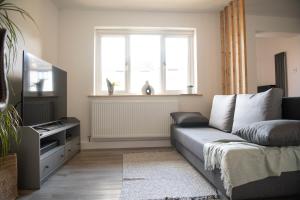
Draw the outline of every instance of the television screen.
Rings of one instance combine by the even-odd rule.
[[[22,105],[21,112],[23,125],[26,126],[35,125],[55,121],[67,116],[67,73],[60,69],[47,62],[40,59],[30,53],[24,52],[23,57],[23,80],[22,101]]]

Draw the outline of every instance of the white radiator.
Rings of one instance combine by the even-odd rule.
[[[170,126],[171,122],[170,113],[178,110],[178,105],[177,101],[154,100],[126,101],[119,101],[115,100],[111,101],[103,100],[93,100],[91,103],[91,138],[102,139],[128,139],[165,138],[170,136]]]

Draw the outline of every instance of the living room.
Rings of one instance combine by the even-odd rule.
[[[156,199],[187,200],[234,199],[299,199],[300,171],[300,94],[299,81],[300,59],[300,2],[296,0],[196,0],[175,1],[167,0],[97,0],[2,0],[0,4],[0,22],[2,33],[0,107],[1,111],[0,150],[2,161],[0,165],[0,200],[19,199],[23,200],[56,199],[119,199],[123,200]]]

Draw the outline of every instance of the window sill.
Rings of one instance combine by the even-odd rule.
[[[158,94],[150,95],[134,94],[118,94],[110,95],[106,94],[102,94],[100,95],[88,95],[88,97],[114,97],[112,98],[117,97],[173,97],[186,96],[190,97],[191,95],[191,97],[204,96],[201,94]]]

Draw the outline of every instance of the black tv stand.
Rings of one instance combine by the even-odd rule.
[[[40,131],[44,132],[42,131],[49,131],[54,130],[56,129],[64,126],[66,122],[60,121],[55,121],[53,122],[45,123],[41,125],[33,126],[32,127],[36,130],[40,132]]]
[[[20,129],[20,134],[22,134],[22,139],[20,144],[17,148],[18,157],[18,181],[20,189],[39,189],[42,183],[43,183],[60,167],[80,151],[80,122],[75,118],[66,118],[60,122],[56,121],[35,126],[22,126]]]
[[[65,122],[58,120],[60,121],[57,121],[58,124],[63,125],[64,123]]]
[[[36,130],[49,131],[50,131],[50,129],[42,127],[35,127]]]

